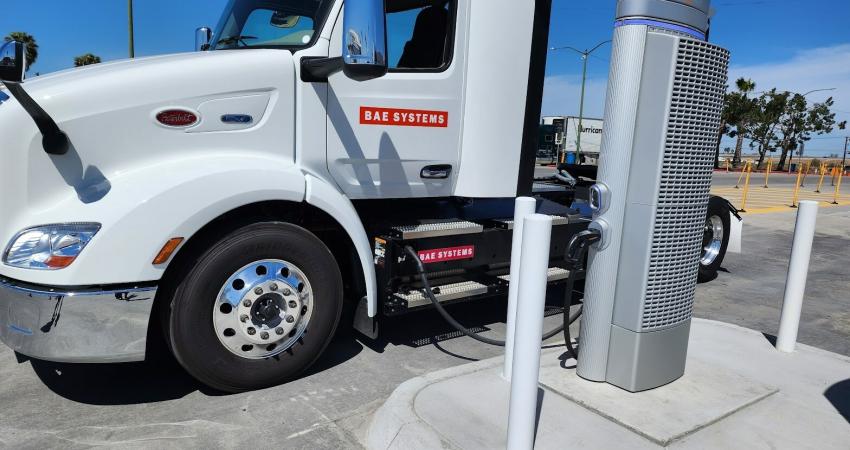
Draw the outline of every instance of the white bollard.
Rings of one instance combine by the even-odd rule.
[[[536,211],[536,199],[529,197],[518,197],[515,202],[515,209],[513,230],[509,288],[506,327],[505,358],[502,375],[507,381],[511,381],[511,376],[513,360],[514,339],[517,307],[517,295],[521,262],[522,234],[524,219]]]
[[[552,227],[552,217],[538,214],[534,214],[525,218],[522,233],[522,249],[518,288],[518,297],[522,297],[523,305],[517,309],[514,352],[512,372],[507,438],[507,450],[531,450],[534,444],[538,394],[538,385],[545,302],[547,286],[547,275]]]
[[[776,346],[779,351],[793,353],[796,344],[807,277],[817,217],[818,205],[817,201],[800,201],[798,210],[787,279]]]

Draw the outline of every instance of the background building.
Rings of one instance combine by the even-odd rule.
[[[557,160],[563,152],[567,161],[573,161],[578,147],[579,123],[578,117],[572,116],[546,116],[542,118],[540,129],[540,141],[538,155],[539,159],[549,158],[555,155]],[[603,127],[603,120],[584,117],[582,121],[581,144],[581,152],[584,163],[596,164],[598,160]]]

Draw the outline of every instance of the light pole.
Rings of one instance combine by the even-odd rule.
[[[129,44],[129,57],[134,59],[134,30],[133,7],[133,0],[128,0],[128,22]]]
[[[583,62],[583,67],[580,100],[579,121],[578,125],[576,145],[576,163],[581,165],[581,135],[583,131],[583,113],[585,92],[587,68],[587,64],[589,56],[603,45],[612,41],[607,40],[602,42],[601,42],[591,49],[582,51],[570,46],[556,47],[552,47],[550,51],[565,50],[571,50],[581,55]]]
[[[842,173],[845,169],[846,165],[846,160],[848,149],[848,143],[850,143],[850,137],[845,137],[845,143],[844,150],[842,158],[841,169]]]
[[[830,91],[836,90],[836,88],[827,88],[817,89],[811,90],[803,94],[799,94],[795,92],[785,90],[784,93],[801,95],[804,98],[810,94],[817,92]],[[789,171],[790,173],[791,164],[793,160],[793,150],[790,150],[790,156],[788,162]],[[783,153],[785,150],[784,148],[787,144],[787,139],[785,139],[783,143]],[[786,112],[788,107],[786,103]]]

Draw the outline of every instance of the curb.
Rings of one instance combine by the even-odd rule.
[[[439,432],[430,427],[415,411],[414,405],[417,395],[430,385],[449,379],[492,368],[501,364],[504,356],[498,356],[493,358],[444,369],[411,379],[399,385],[383,405],[375,413],[368,430],[366,439],[367,449],[392,449],[431,448],[452,449],[456,448],[440,436]],[[380,428],[374,425],[381,423]]]

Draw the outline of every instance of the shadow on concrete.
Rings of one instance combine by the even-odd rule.
[[[542,414],[542,407],[544,399],[545,393],[544,389],[538,388],[537,396],[537,400],[535,420],[534,438],[534,442],[536,445],[539,429],[540,421]]]
[[[830,386],[824,393],[824,395],[827,399],[844,418],[850,424],[850,378]]]
[[[762,333],[765,338],[771,345],[771,346],[775,347],[777,342],[777,337],[774,335],[766,333]]]
[[[70,364],[36,360],[29,360],[34,372],[47,388],[62,397],[76,402],[94,405],[124,405],[159,402],[178,399],[198,390],[208,395],[223,395],[202,385],[187,374],[173,358],[161,358],[157,361],[132,363],[98,364]]]
[[[467,361],[477,361],[477,358],[449,351],[442,346],[442,342],[458,338],[468,338],[461,332],[456,330],[443,319],[436,310],[428,309],[403,315],[383,319],[380,325],[380,334],[376,341],[361,337],[360,342],[371,350],[382,354],[388,345],[415,347],[433,346],[438,350],[450,356]],[[446,306],[447,311],[457,320],[471,331],[496,339],[504,339],[503,334],[496,335],[488,332],[493,324],[502,324],[506,323],[507,299],[504,295],[462,303],[450,304]],[[562,314],[563,289],[559,287],[550,290],[547,296],[547,309],[545,315],[550,316]]]
[[[76,402],[94,405],[128,405],[160,402],[178,399],[197,391],[209,396],[219,396],[230,395],[205,386],[197,381],[188,374],[170,354],[160,355],[149,361],[133,363],[97,364],[75,364],[59,363],[30,359],[22,355],[17,355],[18,362],[23,363],[29,361],[35,373],[45,386],[59,396]],[[363,347],[351,333],[342,333],[333,340],[321,358],[299,378],[303,378],[328,369],[352,359],[362,351]]]
[[[380,325],[380,334],[377,340],[362,339],[362,343],[372,350],[378,353],[383,353],[388,345],[405,346],[416,348],[433,345],[438,350],[457,358],[472,361],[477,360],[471,357],[450,352],[440,346],[441,342],[465,336],[450,326],[435,310],[431,309],[383,319]],[[507,305],[506,298],[493,298],[445,306],[449,313],[473,332],[480,333],[490,331],[488,325],[505,322]]]

